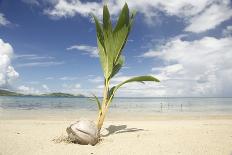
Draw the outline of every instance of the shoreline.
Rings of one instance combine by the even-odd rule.
[[[115,111],[111,111],[111,109],[110,108],[108,114],[107,112],[106,120],[113,120],[117,121],[117,120],[121,121],[126,120],[131,121],[135,120],[136,121],[143,121],[150,120],[148,121],[159,120],[183,119],[221,119],[225,118],[232,119],[232,113],[228,112],[217,112],[219,113],[213,112],[162,112],[132,111],[125,111],[121,110]],[[80,110],[54,109],[47,109],[25,110],[13,109],[1,110],[0,108],[0,120],[58,120],[63,121],[79,119],[89,119],[93,120],[97,118],[97,111],[86,110],[80,109]]]

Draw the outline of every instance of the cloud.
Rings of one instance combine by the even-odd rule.
[[[44,67],[55,66],[64,64],[64,62],[50,61],[46,61],[48,62],[33,62],[23,63],[16,65],[19,67]]]
[[[54,59],[54,57],[48,56],[40,56],[33,54],[24,54],[20,55],[15,55],[15,58],[18,59],[30,60],[34,60],[49,59]]]
[[[3,13],[0,13],[0,26],[5,26],[11,23],[9,22],[11,21],[9,21],[5,18]]]
[[[229,4],[228,6],[228,3],[230,2],[223,3],[223,2],[221,3],[217,3],[212,5],[207,9],[206,10],[190,19],[189,22],[190,23],[185,29],[185,31],[194,32],[198,33],[203,32],[207,30],[215,28],[217,26],[223,22],[231,18],[232,16],[232,10]]]
[[[180,0],[176,1],[166,0],[130,0],[108,0],[107,3],[110,9],[111,14],[114,18],[120,11],[125,2],[127,2],[130,8],[138,10],[144,17],[145,22],[149,24],[149,25],[153,25],[160,21],[159,16],[159,12],[163,13],[167,16],[176,16],[184,21],[187,25],[185,30],[191,32],[203,32],[214,28],[223,22],[231,18],[231,0],[220,0],[222,1],[214,0],[198,0],[192,1]],[[80,15],[83,17],[89,17],[89,13],[93,13],[100,17],[102,16],[102,6],[103,2],[82,2],[79,0],[58,0],[55,2],[53,1],[49,8],[45,9],[44,13],[54,18],[69,17],[73,17],[76,15]]]
[[[79,14],[85,17],[89,15],[90,12],[92,12],[96,14],[100,14],[101,3],[93,2],[88,2],[82,3],[81,1],[77,0],[73,0],[69,1],[65,0],[58,0],[54,5],[52,9],[45,9],[44,13],[49,15],[53,17],[72,17],[76,15],[77,14]]]
[[[227,26],[226,29],[224,29],[222,33],[223,33],[224,36],[228,36],[227,37],[232,35],[232,26]]]
[[[50,91],[49,87],[45,84],[43,84],[42,87],[46,92]]]
[[[151,58],[160,59],[164,61],[165,66],[154,67],[152,70],[153,74],[156,74],[161,81],[162,89],[160,89],[164,91],[164,95],[171,96],[231,96],[232,92],[231,89],[232,85],[232,81],[230,80],[232,73],[232,37],[226,37],[217,39],[213,37],[205,37],[199,40],[189,41],[180,40],[180,38],[176,39],[177,38],[173,39],[162,45],[157,50],[153,50],[153,55],[151,51],[147,52],[150,54],[145,53],[144,56],[146,57],[150,56]]]
[[[55,66],[64,64],[64,62],[62,61],[57,61],[56,62],[55,57],[47,56],[41,56],[34,54],[23,54],[19,55],[16,55],[15,57],[17,61],[17,67],[44,67]]]
[[[65,76],[58,79],[65,81],[70,81],[78,79],[78,77],[71,77]]]
[[[46,84],[42,84],[40,88],[37,86],[36,88],[31,86],[22,85],[18,87],[17,87],[16,91],[23,94],[32,94],[39,95],[44,93],[48,93],[52,91],[50,89]]]
[[[74,45],[72,46],[67,48],[67,50],[78,50],[84,52],[84,54],[86,54],[90,56],[91,57],[98,57],[98,52],[97,47],[85,45]]]
[[[94,77],[90,79],[88,79],[90,82],[95,83],[103,83],[104,81],[103,77],[97,76],[95,77]]]
[[[6,87],[13,81],[19,77],[19,74],[16,72],[11,64],[11,62],[14,52],[12,46],[8,43],[4,42],[1,38],[0,40],[0,87]]]
[[[32,87],[24,86],[26,85],[22,85],[18,87],[17,90],[19,92],[25,94],[41,94],[41,91],[36,89]]]
[[[163,86],[159,84],[161,83],[151,82],[145,82],[145,84],[143,84],[139,82],[132,82],[134,83],[129,83],[124,85],[116,92],[115,96],[120,97],[150,97],[159,96],[163,96],[165,92],[164,92],[163,88],[161,89],[159,88]],[[111,86],[111,87],[116,85],[128,79],[134,77],[132,76],[128,76],[122,75],[124,76],[117,76],[112,79],[110,84]],[[101,84],[97,86],[95,90],[99,94],[101,95],[102,90],[103,92],[104,85]]]
[[[53,77],[47,77],[44,79],[49,80],[53,80],[55,78]]]
[[[32,5],[39,6],[41,4],[36,0],[21,0],[22,2],[27,4]]]
[[[81,88],[81,85],[79,84],[75,84],[74,88],[77,89]]]
[[[61,91],[63,92],[75,94],[84,94],[82,93],[87,91],[88,90],[82,89],[81,88],[81,84],[80,83],[76,83],[70,84],[63,83],[62,86],[64,89]]]

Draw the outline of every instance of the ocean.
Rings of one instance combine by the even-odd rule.
[[[109,110],[113,113],[119,113],[123,112],[128,114],[132,113],[161,114],[168,114],[172,113],[176,114],[181,113],[206,114],[204,113],[213,114],[232,114],[232,98],[173,98],[115,98],[112,103]],[[12,115],[16,115],[15,113],[21,112],[26,114],[31,112],[35,113],[42,112],[57,113],[57,115],[60,115],[71,112],[78,113],[84,112],[97,113],[97,106],[95,102],[88,98],[75,98],[53,97],[0,97],[0,117],[4,117],[4,114]]]

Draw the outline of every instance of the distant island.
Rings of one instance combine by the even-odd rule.
[[[67,93],[57,92],[45,94],[38,95],[36,94],[25,94],[19,93],[12,91],[0,89],[0,96],[35,96],[50,97],[73,97],[82,98],[87,97],[81,94],[76,95]]]
[[[56,93],[52,93],[39,95],[42,96],[55,97],[77,97],[82,98],[87,97],[81,94],[76,95],[65,93],[58,92]]]

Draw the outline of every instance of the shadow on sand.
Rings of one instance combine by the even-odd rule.
[[[117,125],[117,126],[115,125],[111,125],[107,128],[105,129],[109,132],[106,134],[101,135],[102,137],[106,137],[113,134],[116,134],[128,132],[133,132],[144,131],[144,129],[132,128],[127,128],[127,125]]]

